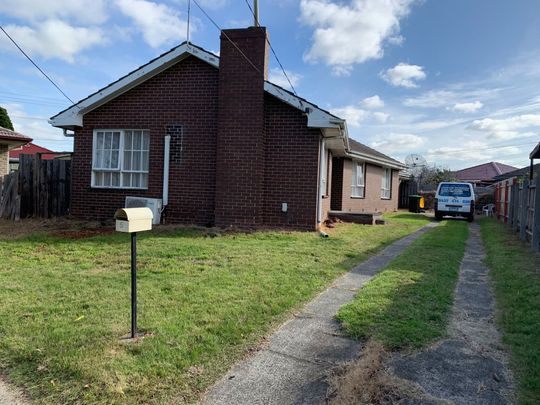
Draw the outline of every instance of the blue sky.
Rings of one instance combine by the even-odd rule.
[[[540,3],[536,0],[451,0],[363,0],[341,1],[319,0],[260,0],[260,21],[268,27],[271,41],[300,95],[348,120],[350,136],[401,160],[411,153],[419,154],[438,166],[456,169],[493,160],[519,166],[527,165],[527,155],[540,138]],[[144,0],[1,0],[0,7],[1,24],[72,99],[79,100],[186,39],[187,0],[152,1]],[[16,49],[6,38],[0,35],[0,104],[8,109],[17,130],[34,138],[37,143],[55,150],[72,150],[72,142],[45,121],[69,104]],[[244,0],[197,0],[222,28],[244,27],[251,24],[250,12]],[[219,51],[219,32],[192,2],[191,41],[212,51]],[[287,87],[272,57],[270,80]]]

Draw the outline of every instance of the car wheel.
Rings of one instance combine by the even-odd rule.
[[[443,218],[443,217],[440,213],[436,212],[435,213],[435,218],[437,221],[441,221]]]
[[[473,222],[474,220],[474,216],[475,215],[471,214],[467,217],[467,221],[469,222]]]

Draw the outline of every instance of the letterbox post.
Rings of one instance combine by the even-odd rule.
[[[137,208],[125,208],[117,210],[115,214],[116,222],[116,230],[120,232],[131,233],[131,335],[131,339],[137,338],[137,245],[137,233],[143,231],[152,230],[152,225],[153,213],[148,207],[139,207]]]
[[[137,241],[137,233],[133,232],[131,235],[131,338],[135,340],[137,333],[137,253],[136,249]]]

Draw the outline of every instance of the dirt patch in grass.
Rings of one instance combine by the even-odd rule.
[[[69,217],[63,217],[59,218],[46,219],[38,218],[31,218],[18,221],[13,221],[4,219],[0,219],[0,240],[5,239],[16,239],[29,236],[58,234],[56,235],[60,237],[65,237],[73,233],[90,231],[101,232],[112,232],[114,224],[112,221],[101,222],[97,221],[88,221],[76,220]]]
[[[326,403],[332,405],[388,404],[395,404],[407,400],[426,399],[426,395],[419,386],[409,381],[393,376],[386,364],[389,356],[381,342],[369,340],[364,348],[360,357],[356,360],[338,367],[334,369],[328,379],[329,386]]]
[[[101,236],[111,234],[115,232],[115,229],[105,228],[100,229],[85,229],[71,230],[67,230],[52,232],[50,236],[62,238],[67,239],[72,239],[74,240],[87,238],[97,236]]]

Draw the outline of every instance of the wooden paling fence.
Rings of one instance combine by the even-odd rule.
[[[19,170],[0,178],[0,217],[15,220],[22,218],[35,217],[48,218],[66,215],[69,211],[71,187],[71,160],[42,160],[39,154],[35,155],[20,155]]]
[[[533,180],[527,179],[519,184],[513,184],[510,188],[510,199],[507,224],[511,227],[513,231],[518,233],[521,240],[529,242],[533,250],[537,252],[540,251],[540,175]]]

